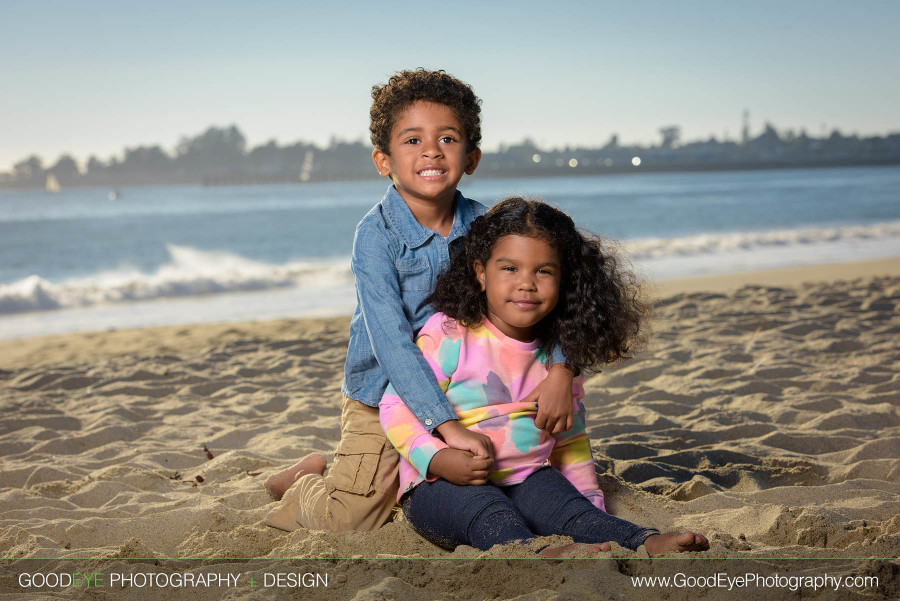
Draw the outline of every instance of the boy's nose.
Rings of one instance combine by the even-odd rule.
[[[442,155],[440,147],[435,143],[424,143],[422,151],[423,156],[430,158],[435,158]]]

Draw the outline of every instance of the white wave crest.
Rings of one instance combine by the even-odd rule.
[[[274,265],[247,259],[231,253],[216,251],[205,251],[173,245],[166,245],[172,261],[161,266],[153,274],[144,274],[130,267],[104,272],[91,277],[52,283],[34,274],[9,285],[0,285],[0,314],[88,306],[97,304],[191,296],[228,292],[262,290],[287,287],[328,287],[353,281],[348,260],[299,261],[281,265]]]
[[[900,221],[868,225],[778,230],[762,232],[740,232],[724,234],[708,234],[678,238],[653,238],[622,241],[624,246],[633,261],[674,257],[710,255],[775,247],[804,247],[808,245],[895,238],[900,238]]]

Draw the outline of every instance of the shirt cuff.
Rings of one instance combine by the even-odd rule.
[[[439,451],[449,447],[447,444],[440,440],[431,436],[420,436],[417,440],[412,443],[408,458],[409,461],[422,477],[428,479],[428,469],[431,461],[435,454]]]
[[[447,406],[428,407],[424,412],[414,412],[422,425],[432,434],[437,427],[445,422],[458,419],[457,413],[453,410],[448,401]]]
[[[561,349],[558,345],[555,345],[552,350],[549,357],[551,366],[559,363],[566,364],[566,359]]]

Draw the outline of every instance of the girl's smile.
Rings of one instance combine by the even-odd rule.
[[[501,237],[496,243],[486,265],[477,260],[473,266],[482,290],[486,295],[488,320],[504,334],[519,341],[529,342],[534,339],[533,327],[551,312],[557,304],[561,279],[560,259],[556,250],[542,238],[512,234]]]

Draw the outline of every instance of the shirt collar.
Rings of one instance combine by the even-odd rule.
[[[394,186],[390,185],[381,203],[387,220],[409,248],[416,248],[426,243],[431,237],[439,234],[433,230],[425,227],[417,221],[408,206]],[[466,225],[472,221],[473,210],[469,201],[457,190],[454,197],[455,207],[453,224],[447,240],[452,241],[466,233]]]

